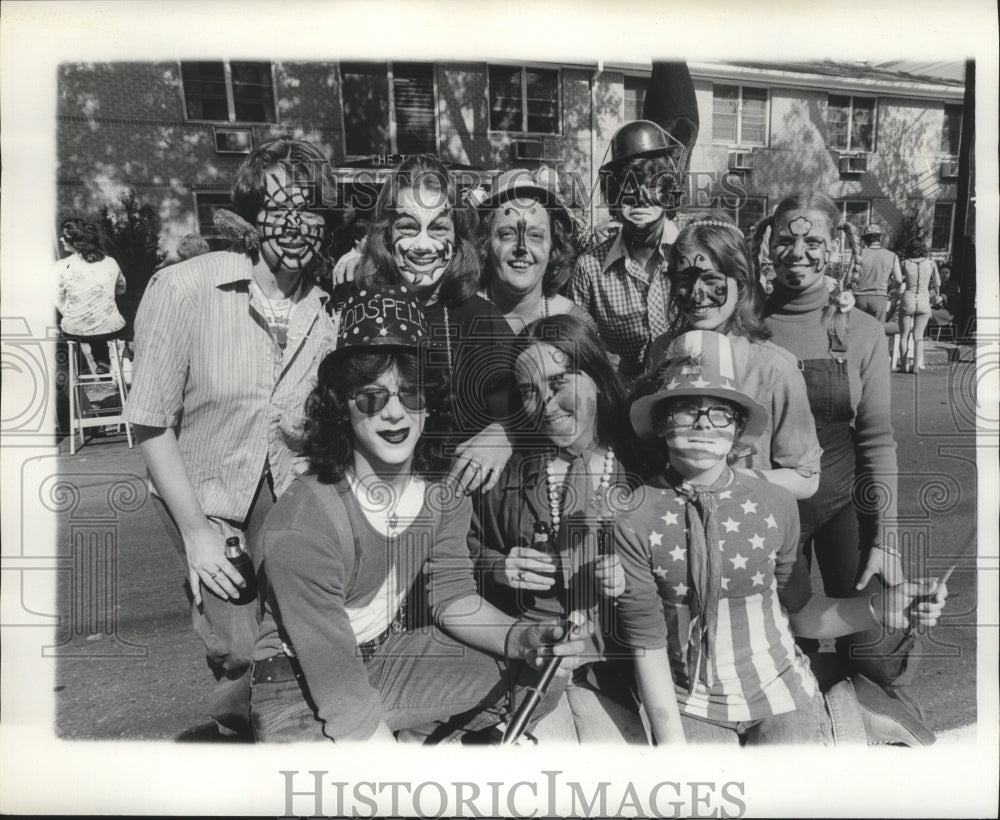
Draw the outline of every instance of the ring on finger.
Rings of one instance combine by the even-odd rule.
[[[209,571],[209,574],[211,578],[215,579],[218,574],[218,572],[214,571]]]
[[[525,571],[523,568],[518,570],[517,577],[518,581],[523,581],[525,578]]]
[[[474,474],[479,472],[481,468],[479,464],[472,464],[473,472]]]

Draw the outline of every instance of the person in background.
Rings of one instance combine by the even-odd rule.
[[[555,315],[569,314],[578,317],[596,331],[596,323],[586,312],[560,293],[569,279],[577,254],[572,216],[558,195],[552,171],[545,169],[534,172],[523,169],[511,169],[500,176],[492,194],[480,204],[479,246],[483,267],[483,295],[499,309],[515,333],[520,333],[533,321]]]
[[[59,240],[63,250],[71,254],[55,263],[57,287],[55,303],[61,316],[60,327],[65,338],[78,341],[91,374],[108,373],[110,361],[109,341],[117,344],[127,323],[118,310],[115,297],[125,293],[126,281],[115,259],[106,255],[101,248],[97,228],[92,224],[79,219],[66,219],[61,223]]]
[[[855,299],[856,307],[883,322],[886,318],[887,304],[887,294],[890,282],[902,283],[902,276],[899,260],[895,253],[881,247],[882,230],[879,225],[873,223],[866,226],[862,232],[862,240],[864,244],[851,286]]]
[[[902,266],[904,283],[900,303],[901,352],[900,371],[912,373],[924,370],[924,335],[931,316],[931,294],[941,292],[940,279],[935,261],[927,256],[927,246],[922,240],[914,239],[905,250]]]
[[[208,252],[210,251],[210,247],[206,239],[200,235],[191,233],[185,235],[179,240],[176,251],[179,260],[183,261]]]
[[[209,714],[225,732],[249,733],[250,654],[257,631],[257,606],[234,603],[245,581],[224,553],[227,536],[239,536],[257,565],[256,534],[273,502],[305,467],[305,459],[296,452],[303,425],[305,400],[314,384],[320,360],[335,346],[334,324],[326,309],[327,296],[312,280],[326,232],[326,214],[314,210],[316,176],[327,160],[313,144],[285,136],[261,142],[246,158],[236,173],[231,192],[235,212],[216,212],[216,223],[236,239],[230,250],[204,254],[159,271],[149,282],[136,317],[134,379],[124,418],[133,425],[149,471],[155,503],[173,543],[185,558],[194,629],[206,646],[209,666],[219,684]]]

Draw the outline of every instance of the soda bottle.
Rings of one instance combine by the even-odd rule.
[[[257,596],[257,586],[252,559],[241,547],[240,538],[236,536],[231,536],[226,539],[225,556],[238,570],[244,579],[245,585],[240,591],[234,602],[240,605],[253,602]]]

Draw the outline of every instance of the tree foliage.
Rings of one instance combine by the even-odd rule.
[[[105,239],[107,253],[116,260],[126,279],[127,285],[126,293],[119,298],[119,309],[131,328],[141,298],[150,279],[167,254],[159,249],[160,230],[161,226],[159,216],[151,205],[140,203],[135,190],[130,188],[124,193],[116,206],[105,205],[101,210],[100,227]]]

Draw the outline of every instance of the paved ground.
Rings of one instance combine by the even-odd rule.
[[[71,458],[64,440],[59,465],[62,476],[79,490],[80,504],[60,517],[59,554],[86,556],[60,586],[60,610],[66,617],[56,667],[57,734],[63,738],[119,739],[217,740],[203,713],[211,685],[198,640],[190,630],[182,584],[184,562],[164,541],[159,521],[143,489],[144,466],[138,449],[128,449],[122,437],[91,440]],[[925,707],[931,727],[943,733],[942,742],[961,742],[976,719],[976,587],[974,571],[976,496],[975,442],[969,430],[974,406],[967,393],[975,386],[970,363],[946,364],[947,348],[927,358],[931,366],[918,376],[892,375],[891,386],[899,450],[901,530],[917,563],[938,574],[954,562],[948,618],[934,631],[915,694]],[[115,559],[105,566],[101,554]]]

